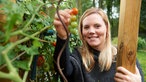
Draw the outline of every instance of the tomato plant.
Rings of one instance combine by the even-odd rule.
[[[0,3],[0,7],[2,3],[2,7],[0,9],[0,15],[3,15],[2,20],[5,22],[0,22],[0,35],[1,33],[0,40],[0,82],[2,78],[11,80],[15,82],[30,82],[30,80],[36,82],[59,82],[60,77],[56,78],[56,72],[54,68],[54,62],[53,57],[54,49],[56,45],[56,33],[54,29],[53,22],[54,15],[56,10],[57,2],[56,0],[13,0],[17,2],[14,3],[6,0],[1,0]],[[80,45],[78,38],[76,34],[73,34],[71,39],[71,47],[76,45],[78,42]],[[65,8],[68,4],[70,8],[71,7],[66,0],[62,3],[66,3]],[[74,17],[73,19],[72,17],[72,21],[76,21],[78,19]],[[7,72],[1,70],[5,69],[6,67],[9,72]],[[21,75],[17,72],[19,71],[22,73]],[[74,14],[78,12],[73,11]],[[63,5],[61,5],[61,9]]]

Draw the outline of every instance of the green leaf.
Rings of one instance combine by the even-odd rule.
[[[32,4],[28,3],[26,4],[28,5],[26,5],[29,11],[32,12],[34,11]]]
[[[3,55],[1,52],[5,50],[10,44],[5,45],[7,46],[0,46],[0,66],[1,65],[5,63],[5,60],[2,55]],[[8,55],[8,56],[10,60],[14,58],[15,58],[16,54],[14,50],[10,50],[7,55]]]
[[[5,62],[1,53],[4,49],[4,47],[2,46],[0,46],[0,65],[4,64]]]
[[[18,45],[18,48],[21,50],[27,51],[25,52],[29,55],[35,55],[39,54],[38,49],[38,48],[33,46],[31,47],[26,47],[26,45]]]
[[[38,40],[34,40],[33,42],[33,46],[36,47],[41,47],[41,44]]]
[[[30,55],[35,55],[39,54],[38,48],[31,46],[33,47],[28,48],[28,50],[26,52]]]
[[[13,64],[18,68],[20,68],[24,70],[28,70],[26,71],[30,70],[30,68],[28,64],[29,62],[25,60],[26,61],[15,61]]]

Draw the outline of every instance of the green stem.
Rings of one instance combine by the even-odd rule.
[[[20,77],[17,73],[12,72],[8,73],[5,73],[0,71],[0,76],[1,78],[10,79],[14,81],[15,82],[22,82],[21,78]]]
[[[35,17],[37,11],[38,13],[39,10],[44,4],[41,5],[40,4],[34,13],[31,18],[27,23],[22,30],[26,30],[26,29],[31,23]]]
[[[22,82],[22,80],[17,71],[15,72],[10,72],[9,75],[10,75],[9,78],[10,79],[14,81],[15,82]]]
[[[47,42],[49,41],[43,40],[42,39],[32,36],[31,36],[25,33],[21,30],[17,30],[19,31],[16,31],[12,33],[11,32],[11,36],[17,35],[21,34],[25,36],[33,39],[36,40],[43,42],[49,43]]]
[[[19,35],[22,31],[23,30],[18,30],[12,33],[11,32],[11,36]]]
[[[39,40],[40,39],[33,36],[31,36],[23,32],[19,33],[27,37],[31,38],[35,40]]]
[[[49,41],[43,40],[42,39],[32,36],[31,36],[23,32],[19,33],[25,36],[33,39],[36,40],[43,42],[49,43],[47,42]]]
[[[6,73],[0,71],[0,78],[7,78],[5,79],[9,78],[10,75]]]
[[[16,59],[20,57],[27,52],[22,52],[22,53],[18,55],[10,61],[12,62],[16,60]],[[0,69],[0,70],[7,66],[7,64],[5,64],[1,66]]]
[[[8,54],[8,51],[11,50],[9,49],[13,47],[11,46],[6,49],[7,50],[2,51],[2,55],[4,58],[6,62],[6,63],[8,66],[9,71],[16,71],[16,70],[11,63],[11,62],[7,54]],[[13,45],[12,43],[11,45]]]
[[[23,78],[23,82],[27,82],[26,81],[28,74],[29,71],[25,71]],[[30,59],[28,64],[29,66],[30,67],[33,60],[33,56],[35,55],[31,55]]]
[[[16,41],[18,42],[13,43],[3,51],[2,50],[2,55],[4,58],[6,62],[6,64],[9,66],[7,66],[10,72],[12,72],[13,75],[13,72],[15,76],[18,76],[18,73],[16,72],[16,68],[12,65],[10,60],[7,54],[8,54],[8,52],[14,48],[16,45],[17,47],[17,45],[29,40],[31,38],[29,37],[24,37],[26,38]],[[39,34],[47,29],[48,29],[48,27],[44,27],[44,28],[37,32],[31,35],[33,37]],[[17,77],[17,79],[22,79],[19,77]],[[18,81],[21,82],[23,81]]]

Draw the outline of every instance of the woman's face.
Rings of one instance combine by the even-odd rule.
[[[97,50],[102,50],[103,49],[106,38],[107,29],[104,21],[102,17],[98,14],[94,13],[95,14],[92,14],[86,17],[85,18],[82,23],[83,23],[82,32],[84,40],[93,48]]]

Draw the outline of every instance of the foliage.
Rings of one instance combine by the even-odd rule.
[[[146,82],[146,60],[145,62],[146,55],[146,51],[142,50],[138,50],[137,55],[137,57],[141,65],[143,71],[144,79],[145,81],[143,82]]]
[[[112,37],[112,43],[113,45],[117,45],[118,43],[118,37],[114,37],[113,39]]]
[[[138,39],[138,50],[144,50],[145,49],[146,51],[146,40],[140,37]]]
[[[87,9],[93,7],[92,1],[90,0],[81,0],[82,2],[82,13]]]
[[[15,82],[28,82],[31,80],[42,82],[55,82],[59,81],[59,78],[56,78],[56,72],[54,69],[54,63],[53,56],[54,50],[56,43],[56,33],[52,24],[53,24],[54,15],[56,10],[57,2],[57,0],[19,0],[15,3],[11,2],[12,1],[1,0],[2,7],[0,9],[0,15],[1,15],[7,18],[1,20],[0,22],[0,26],[2,26],[2,28],[0,28],[0,35],[1,33],[0,40],[0,70],[4,68],[5,67],[10,71],[7,73],[0,71],[0,78],[3,78],[12,80]],[[75,7],[76,4],[71,2],[74,2],[74,0],[66,0],[61,3],[60,8],[61,9],[67,8],[71,8]],[[72,47],[80,44],[79,37],[77,37],[77,34],[73,34],[72,33],[70,46]],[[19,76],[18,70],[22,72],[23,76]],[[72,3],[73,4],[68,4],[68,3]],[[30,76],[30,78],[26,77]]]
[[[137,49],[140,50],[146,50],[146,40],[144,38],[140,37],[138,37]],[[114,37],[113,39],[112,37],[112,43],[113,45],[117,45],[118,43],[118,37]]]
[[[146,29],[146,22],[145,24],[146,20],[146,10],[145,3],[146,5],[146,0],[142,0],[141,7],[140,20],[140,30],[139,28],[140,32],[140,36],[141,35],[144,37],[146,37],[146,31],[145,33]]]

